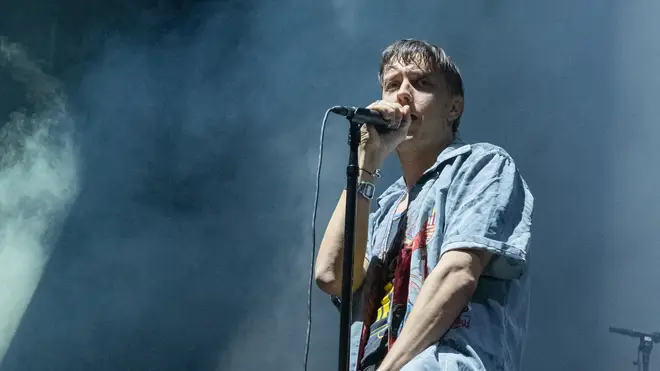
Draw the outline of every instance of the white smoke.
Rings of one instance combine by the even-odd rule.
[[[30,104],[29,109],[13,112],[8,121],[0,129],[0,340],[0,362],[6,352],[37,286],[46,263],[54,240],[73,200],[78,192],[76,152],[73,142],[73,121],[67,112],[65,98],[58,90],[56,81],[42,71],[38,65],[30,60],[22,47],[0,36],[0,69],[7,70],[16,81],[24,85],[27,100]]]
[[[353,1],[347,0],[333,0],[332,2],[334,13],[335,13],[339,28],[349,37],[355,37],[358,33],[360,24],[357,20],[358,10],[357,5]]]

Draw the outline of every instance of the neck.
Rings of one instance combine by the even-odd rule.
[[[403,149],[398,149],[397,152],[401,165],[404,179],[407,189],[409,190],[414,186],[424,173],[428,169],[435,164],[438,156],[441,152],[451,144],[452,140],[444,141],[431,148],[410,148],[410,150]]]

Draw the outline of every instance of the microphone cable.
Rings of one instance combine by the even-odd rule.
[[[316,221],[318,205],[320,184],[320,175],[323,156],[323,146],[325,130],[328,117],[332,110],[338,107],[332,107],[326,111],[321,127],[319,146],[318,163],[317,167],[315,191],[313,214],[312,215],[312,245],[310,261],[310,268],[308,286],[307,319],[307,326],[305,347],[304,360],[304,371],[307,371],[310,342],[312,315],[311,317],[312,305],[312,289],[314,278],[314,264],[316,241]]]

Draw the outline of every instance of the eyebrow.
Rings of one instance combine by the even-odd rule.
[[[433,73],[432,71],[425,71],[417,69],[415,70],[410,70],[405,72],[409,74],[418,77],[430,77],[434,74]],[[383,75],[383,81],[385,81],[402,74],[402,71],[398,70],[394,70],[393,72],[389,72]]]

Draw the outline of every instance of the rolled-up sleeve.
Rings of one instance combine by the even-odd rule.
[[[505,153],[494,151],[478,155],[472,154],[461,167],[454,178],[446,196],[444,236],[440,250],[441,254],[454,249],[485,249],[493,255],[483,274],[500,279],[515,279],[520,277],[525,270],[531,236],[531,229],[533,206],[533,197],[511,158]]]

